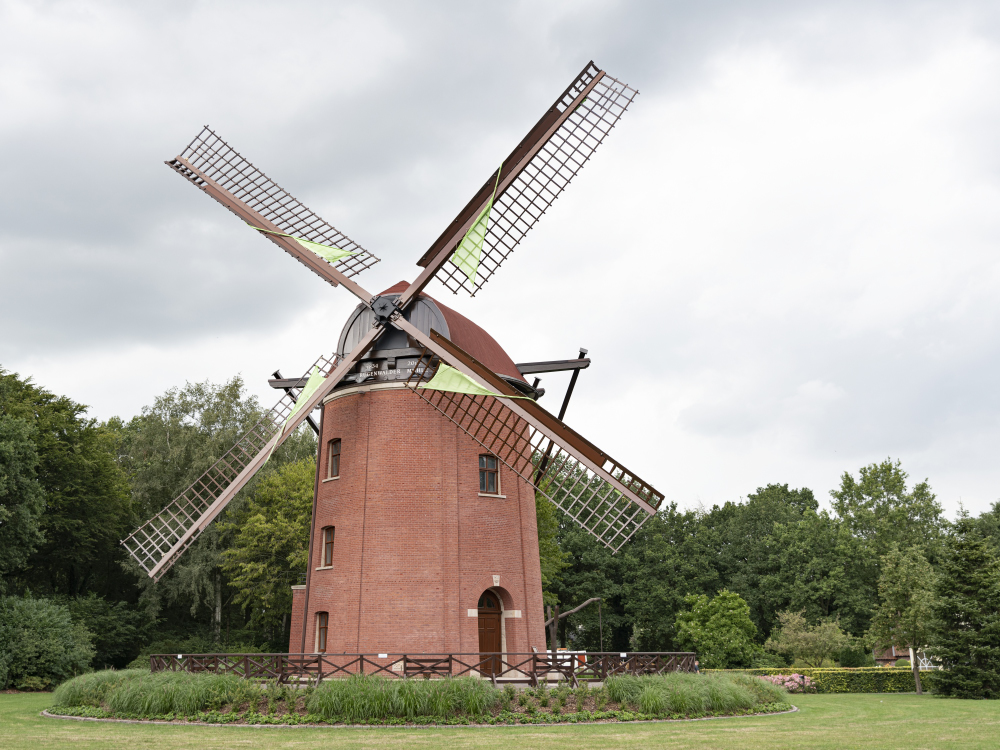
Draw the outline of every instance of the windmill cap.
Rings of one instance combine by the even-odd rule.
[[[429,333],[433,327],[496,374],[526,382],[509,355],[489,333],[472,321],[426,294],[422,292],[406,312],[406,319],[425,333]],[[341,334],[338,350],[341,355],[346,355],[370,328],[374,318],[368,306],[359,305],[349,318]],[[400,330],[389,328],[376,342],[373,350],[386,353],[407,348],[406,336]],[[410,286],[408,281],[400,281],[381,292],[379,296],[399,296]]]

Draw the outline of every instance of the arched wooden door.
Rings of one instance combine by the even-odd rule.
[[[479,645],[481,654],[498,654],[502,651],[501,628],[501,620],[502,614],[498,597],[491,592],[487,591],[480,596],[478,608]],[[488,659],[483,655],[482,671],[488,675],[499,674],[502,670],[500,656],[495,656]]]

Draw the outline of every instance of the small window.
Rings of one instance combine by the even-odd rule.
[[[340,471],[341,439],[333,439],[328,442],[327,461],[327,479],[339,477]]]
[[[316,615],[317,630],[316,637],[316,651],[319,653],[325,653],[327,648],[328,612],[318,612]]]
[[[331,567],[333,563],[333,556],[335,533],[335,527],[330,526],[322,528],[322,567]]]
[[[499,486],[498,459],[494,456],[487,454],[479,455],[480,489],[480,493],[491,494],[499,494]]]
[[[484,593],[480,598],[478,605],[478,609],[499,609],[495,599],[490,593]]]

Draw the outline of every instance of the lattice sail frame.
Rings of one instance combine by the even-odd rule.
[[[378,258],[349,238],[296,199],[231,147],[206,125],[180,155],[192,165],[259,214],[279,227],[282,232],[314,242],[358,253],[338,260],[333,265],[349,278],[380,261]],[[178,158],[165,163],[199,188],[204,188],[204,181]]]
[[[416,386],[431,379],[441,362],[425,349],[406,384],[411,391],[445,417],[537,490],[615,554],[651,516],[648,511],[504,405],[502,399],[421,388]],[[664,496],[612,461],[606,470],[655,509],[662,501]],[[543,471],[539,475],[539,463],[543,454],[550,457]]]
[[[197,480],[166,506],[121,542],[136,561],[154,580],[158,580],[193,543],[204,529],[199,529],[178,548],[178,543],[189,530],[199,524],[216,501],[244,470],[267,446],[283,427],[295,404],[295,395],[286,393],[239,441]],[[307,371],[306,378],[315,366],[323,373],[331,371],[336,364],[336,355],[322,356]],[[151,572],[165,557],[169,557],[166,564],[155,575]]]
[[[450,261],[444,264],[435,276],[454,293],[464,288],[473,297],[497,270],[529,231],[559,196],[614,127],[639,92],[626,84],[605,74],[586,98],[557,130],[508,187],[495,198],[478,271],[473,285],[464,272]],[[562,113],[601,71],[592,62],[559,99],[555,106]]]

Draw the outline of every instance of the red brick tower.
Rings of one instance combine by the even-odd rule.
[[[307,586],[294,587],[290,651],[340,653],[522,653],[545,649],[534,489],[404,386],[420,352],[400,330],[389,329],[347,378],[324,401]],[[489,334],[466,318],[424,295],[406,311],[406,319],[425,332],[436,329],[524,393],[533,393],[510,358]],[[342,332],[338,352],[349,352],[372,326],[372,309],[359,305]],[[399,294],[407,285],[402,282],[382,294]]]

